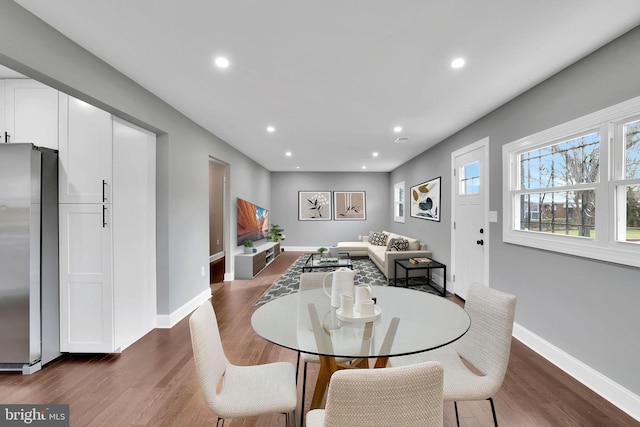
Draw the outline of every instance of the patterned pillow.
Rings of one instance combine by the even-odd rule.
[[[408,240],[404,239],[395,239],[395,241],[392,246],[391,250],[396,251],[407,251],[409,247],[409,243]]]
[[[391,251],[394,250],[393,247],[394,244],[398,239],[399,238],[391,237],[387,239],[387,251]]]
[[[373,245],[381,246],[385,246],[387,241],[387,235],[383,233],[378,232],[374,232],[371,239],[370,238],[370,243]]]

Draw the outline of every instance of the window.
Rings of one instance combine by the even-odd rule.
[[[503,146],[504,209],[503,240],[507,242],[640,267],[640,165],[640,97],[519,140]]]
[[[404,188],[405,184],[404,181],[398,183],[394,185],[394,222],[400,222],[405,223],[404,206],[405,201]]]
[[[460,190],[459,194],[464,195],[478,194],[480,190],[480,162],[474,162],[464,166],[460,168]]]

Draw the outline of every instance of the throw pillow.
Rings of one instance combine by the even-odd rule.
[[[388,238],[387,243],[387,251],[391,251],[394,250],[393,247],[394,243],[399,239],[397,238]]]
[[[409,243],[408,240],[404,239],[396,239],[396,240],[393,244],[392,250],[397,251],[407,251],[409,247]]]
[[[387,241],[387,235],[383,233],[375,232],[374,232],[371,241],[370,239],[370,243],[373,245],[381,246],[385,246]]]

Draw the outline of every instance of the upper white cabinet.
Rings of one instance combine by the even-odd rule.
[[[0,96],[4,93],[0,100],[3,106],[0,112],[0,142],[29,142],[37,146],[58,149],[59,123],[58,111],[59,105],[59,95],[58,91],[31,79],[7,79],[2,81],[3,90],[0,89]]]
[[[59,203],[111,203],[112,185],[112,121],[111,114],[67,95],[60,93],[60,120],[59,153],[60,166],[59,177]]]

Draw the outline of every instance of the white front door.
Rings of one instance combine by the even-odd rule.
[[[488,182],[488,137],[452,153],[453,178],[452,183],[452,274],[453,288],[455,293],[465,300],[470,283],[474,282],[488,285],[488,263],[489,259],[487,209],[489,201],[488,192],[489,187]]]

